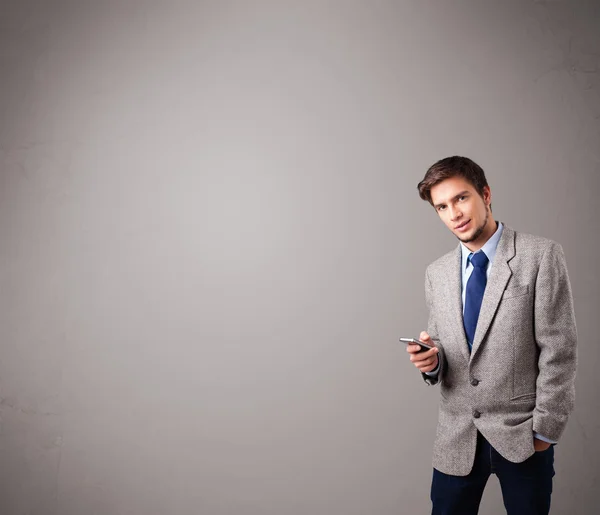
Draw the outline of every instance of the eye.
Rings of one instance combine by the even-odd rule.
[[[445,205],[441,205],[439,206],[438,206],[437,210],[440,211],[444,210],[446,206]]]
[[[459,201],[461,201],[466,200],[467,196],[465,195],[463,195],[459,197]]]

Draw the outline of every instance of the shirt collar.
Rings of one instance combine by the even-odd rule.
[[[499,241],[503,231],[503,224],[500,222],[498,222],[498,226],[495,232],[488,240],[479,251],[483,251],[488,258],[490,265],[491,265],[494,259]],[[462,271],[465,271],[468,263],[468,259],[472,252],[461,241],[462,261]]]

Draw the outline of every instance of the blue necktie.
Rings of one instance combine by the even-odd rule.
[[[469,350],[471,350],[476,329],[479,315],[487,281],[486,267],[488,263],[488,258],[484,252],[481,251],[470,255],[470,261],[473,266],[473,270],[468,280],[466,290],[465,306],[463,320],[466,335],[469,346]]]

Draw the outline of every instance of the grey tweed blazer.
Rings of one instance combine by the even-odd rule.
[[[478,429],[502,456],[513,462],[522,462],[534,453],[533,431],[555,441],[559,440],[574,405],[574,389],[577,335],[571,289],[562,246],[550,240],[517,232],[505,226],[497,250],[483,299],[471,353],[469,353],[462,320],[461,279],[461,246],[431,264],[426,270],[425,291],[429,313],[428,332],[439,348],[440,372],[435,378],[422,374],[428,384],[439,384],[441,388],[438,424],[433,455],[433,467],[445,473],[460,476],[468,475],[473,466]]]

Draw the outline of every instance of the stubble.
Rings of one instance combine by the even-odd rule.
[[[486,213],[485,218],[483,222],[475,231],[471,237],[464,239],[463,239],[458,236],[456,237],[463,243],[468,243],[472,242],[476,240],[480,237],[484,230],[488,222],[490,212],[489,207],[486,207]]]

